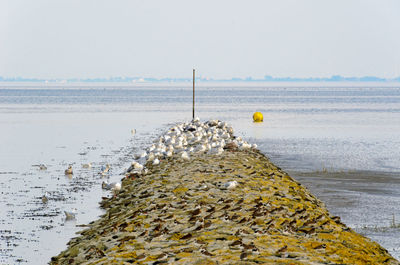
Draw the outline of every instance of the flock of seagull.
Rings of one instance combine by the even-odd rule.
[[[225,122],[214,120],[207,121],[203,123],[198,117],[187,123],[182,123],[175,125],[153,142],[153,144],[142,153],[134,156],[134,160],[131,164],[127,171],[128,174],[146,174],[148,170],[145,165],[149,164],[156,166],[164,159],[174,157],[179,158],[185,161],[189,161],[192,154],[206,153],[212,155],[220,155],[224,152],[224,148],[233,148],[244,149],[257,148],[256,144],[251,145],[240,137],[235,138],[233,128]],[[122,186],[121,182],[112,182],[102,181],[102,188],[106,190],[110,190],[116,193],[120,190]],[[223,184],[222,188],[229,189],[235,188],[238,184],[235,180]],[[76,208],[71,212],[64,211],[66,220],[75,219],[76,213]],[[104,176],[110,171],[110,164],[101,167],[100,175]],[[71,164],[65,171],[65,175],[73,175],[73,170]],[[43,203],[48,203],[48,197],[47,192],[42,198]],[[91,163],[81,165],[82,167],[88,169],[92,167]],[[136,135],[136,129],[131,130],[132,135]]]
[[[189,123],[181,123],[174,126],[168,130],[165,134],[161,136],[148,148],[141,155],[135,155],[135,160],[127,171],[131,173],[146,173],[145,164],[150,163],[154,166],[158,165],[161,160],[175,156],[189,162],[191,154],[198,153],[205,153],[213,155],[219,155],[223,153],[226,146],[233,146],[240,149],[258,148],[256,144],[251,145],[245,141],[240,137],[233,136],[233,128],[225,122],[217,120],[212,120],[202,123],[199,118],[196,118]]]

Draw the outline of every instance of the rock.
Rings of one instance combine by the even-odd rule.
[[[227,141],[224,152],[217,156],[198,152],[191,153],[190,162],[182,162],[182,155],[187,151],[166,158],[157,166],[148,163],[143,171],[148,172],[139,178],[124,178],[121,189],[118,194],[101,202],[101,206],[106,210],[105,214],[69,242],[67,249],[51,259],[50,264],[124,264],[128,263],[141,264],[155,264],[161,262],[175,264],[400,264],[386,250],[376,243],[356,233],[337,218],[332,217],[323,203],[314,196],[304,187],[275,165],[256,149],[250,148],[239,150],[237,143]],[[204,139],[210,139],[206,130],[209,126],[227,128],[226,124],[212,121],[204,125]],[[178,125],[167,132],[185,134],[183,125]],[[243,139],[234,139],[243,144]]]

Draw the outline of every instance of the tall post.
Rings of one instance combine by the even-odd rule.
[[[193,103],[192,116],[193,121],[195,117],[195,69],[193,69]]]

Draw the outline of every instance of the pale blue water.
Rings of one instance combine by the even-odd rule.
[[[98,204],[102,197],[110,194],[101,190],[102,179],[98,174],[101,166],[109,162],[112,167],[109,179],[116,180],[131,161],[133,154],[148,146],[154,138],[172,123],[191,120],[191,84],[159,84],[142,86],[125,84],[67,85],[14,85],[0,84],[0,216],[0,263],[10,264],[18,262],[33,264],[42,264],[48,262],[51,256],[58,254],[75,232],[82,229],[74,225],[89,222],[101,214]],[[399,257],[400,245],[398,228],[387,232],[371,228],[387,227],[393,215],[400,221],[399,197],[400,179],[400,86],[384,87],[350,87],[328,87],[318,84],[311,87],[298,84],[283,87],[255,83],[249,84],[233,84],[199,85],[196,94],[196,113],[203,121],[216,118],[233,124],[237,134],[258,145],[260,150],[270,157],[272,161],[310,185],[310,189],[318,195],[332,180],[320,180],[304,177],[326,169],[331,172],[357,172],[364,170],[391,177],[383,179],[386,186],[378,185],[369,177],[359,183],[378,187],[378,193],[354,189],[354,181],[344,176],[336,192],[320,194],[326,200],[331,212],[341,215],[346,223],[384,245],[394,256]],[[78,211],[76,222],[64,222],[63,211],[77,207]],[[252,113],[260,110],[264,115],[264,123],[252,123]],[[72,163],[76,174],[70,179],[64,176],[64,169]],[[40,198],[46,190],[51,194],[48,205],[42,205]],[[42,163],[49,167],[46,171],[41,171],[32,165]],[[93,169],[84,169],[79,165],[92,161]],[[137,136],[130,135],[131,128],[137,129]],[[353,203],[340,204],[342,197]],[[358,204],[354,205],[354,196]]]

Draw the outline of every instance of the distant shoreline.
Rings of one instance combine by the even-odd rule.
[[[346,82],[342,81],[332,82],[263,82],[247,81],[225,82],[220,81],[216,82],[208,81],[196,81],[196,88],[227,88],[225,87],[234,88],[284,88],[350,88],[377,88],[381,87],[390,88],[400,88],[400,82]],[[71,89],[76,88],[82,89],[83,88],[146,88],[150,87],[191,88],[192,86],[192,81],[182,82],[103,82],[34,82],[8,82],[0,81],[0,89],[14,89],[23,88],[21,89],[36,88],[53,88],[58,89],[63,88],[67,88]]]
[[[270,83],[346,83],[400,83],[400,76],[390,78],[386,78],[374,76],[349,76],[333,75],[329,77],[274,77],[266,74],[263,78],[254,78],[250,76],[244,78],[242,77],[220,78],[213,78],[201,76],[196,77],[196,82],[203,83]],[[185,83],[192,82],[194,78],[180,77],[163,77],[159,78],[155,77],[149,77],[135,76],[137,77],[127,76],[122,77],[120,76],[84,78],[46,78],[22,77],[18,76],[14,77],[6,77],[0,76],[0,83],[5,82],[47,83],[115,83]]]

